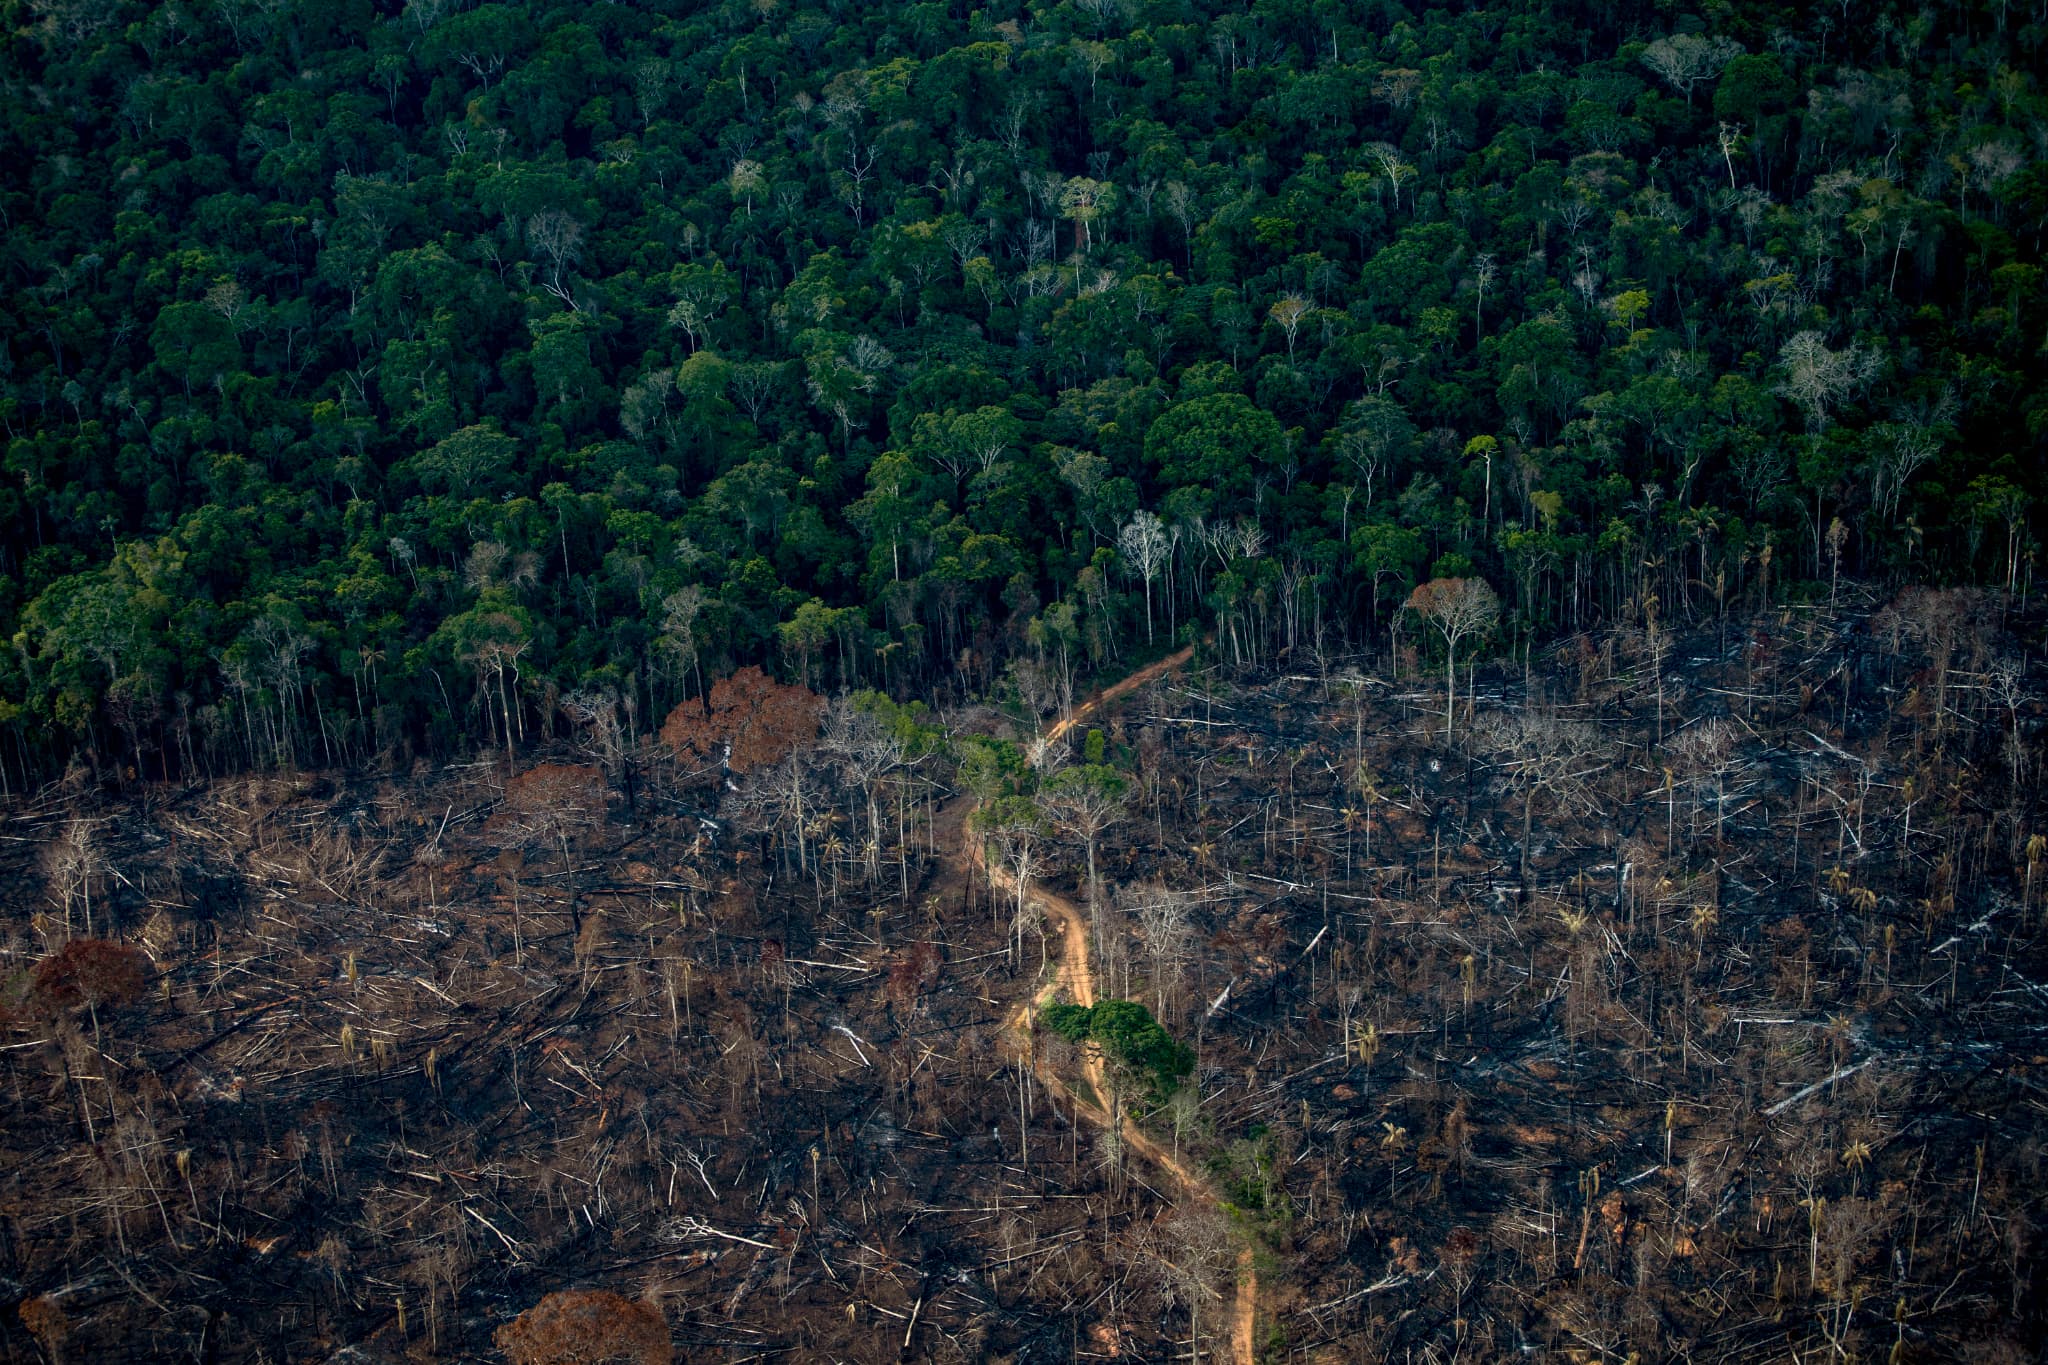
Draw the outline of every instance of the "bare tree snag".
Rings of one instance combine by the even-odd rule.
[[[1496,592],[1481,578],[1448,578],[1431,580],[1416,587],[1404,605],[1437,630],[1446,644],[1446,742],[1453,735],[1455,715],[1455,671],[1457,646],[1465,639],[1488,631],[1498,618],[1500,604]]]

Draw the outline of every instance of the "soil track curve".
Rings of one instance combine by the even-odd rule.
[[[1042,1059],[1032,1045],[1032,1020],[1039,1009],[1059,995],[1078,1005],[1093,1006],[1097,998],[1085,915],[1070,899],[1035,885],[1028,888],[1027,897],[1056,926],[1060,952],[1053,979],[1018,1008],[1006,1023],[1007,1031],[1040,1083],[1099,1128],[1115,1125],[1125,1147],[1165,1174],[1182,1199],[1214,1205],[1217,1197],[1175,1154],[1104,1105],[1100,1097],[1110,1094],[1103,1059],[1097,1049],[1084,1049],[1082,1069],[1088,1092],[1084,1096]],[[1055,743],[1107,706],[1184,666],[1193,658],[1190,646],[1151,663],[1093,694],[1043,731],[1046,741]],[[1230,1344],[1234,1365],[1256,1365],[1257,1274],[1252,1249],[1244,1248],[1238,1254],[1235,1292],[1230,1302]],[[989,867],[964,820],[959,824],[962,862],[1014,894],[1015,882],[1004,870]]]

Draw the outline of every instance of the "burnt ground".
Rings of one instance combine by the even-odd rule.
[[[1176,1027],[1202,1037],[1205,1124],[1215,1174],[1269,1250],[1277,1287],[1265,1341],[1275,1355],[1338,1359],[1560,1356],[1588,1359],[2039,1359],[2044,1336],[2039,1281],[2048,988],[2038,756],[2043,707],[2028,632],[1971,597],[1776,614],[1737,630],[1706,622],[1662,647],[1662,701],[1641,631],[1563,642],[1519,676],[1480,676],[1476,710],[1445,743],[1441,676],[1347,670],[1237,682],[1192,678],[1126,713],[1121,733],[1157,774],[1113,864],[1183,893],[1204,950],[1189,954]]]
[[[0,1339],[10,1360],[40,1358],[16,1308],[24,1299],[55,1307],[64,1359],[485,1359],[494,1329],[556,1288],[601,1285],[661,1301],[684,1357],[900,1358],[1066,1359],[1140,1264],[1148,1209],[1134,1184],[1111,1195],[1089,1148],[1032,1092],[1029,1156],[1019,1142],[1019,1072],[999,1041],[1000,1005],[1030,983],[1003,952],[1008,930],[930,848],[932,783],[900,864],[893,845],[870,887],[855,864],[799,878],[788,841],[699,815],[705,791],[642,791],[635,812],[612,799],[571,835],[566,865],[551,837],[521,828],[494,769],[482,766],[366,783],[311,777],[227,782],[102,807],[89,814],[94,931],[146,945],[151,974],[145,999],[49,1020],[21,1003],[24,969],[64,935],[52,856],[81,818],[54,801],[12,814],[6,848],[16,1012],[5,1053]],[[84,932],[84,896],[72,896],[73,932]]]
[[[2038,1359],[2045,949],[2037,622],[2004,618],[1984,599],[1907,600],[1576,639],[1477,675],[1478,701],[1444,737],[1440,672],[1333,658],[1248,677],[1198,667],[1131,697],[1106,725],[1107,755],[1132,774],[1130,815],[1106,834],[1102,988],[1144,1001],[1199,1053],[1197,1084],[1143,1121],[1208,1171],[1229,1214],[1171,1208],[1146,1170],[1049,1102],[1012,1058],[1000,1025],[1039,979],[1041,939],[1010,959],[1010,909],[954,857],[963,805],[938,761],[877,766],[842,744],[727,782],[646,756],[630,774],[564,750],[508,781],[498,764],[391,775],[266,777],[122,794],[51,791],[8,812],[0,852],[8,1022],[0,1059],[0,1344],[9,1359],[493,1359],[492,1333],[552,1290],[599,1286],[660,1304],[682,1359],[1185,1359],[1191,1329],[1220,1354],[1234,1247],[1259,1250],[1259,1346],[1270,1358]],[[147,953],[140,997],[69,1008],[36,997],[38,963],[87,929]],[[1078,901],[1079,846],[1062,842],[1046,881]]]

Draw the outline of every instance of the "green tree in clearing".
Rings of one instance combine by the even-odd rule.
[[[1090,1008],[1062,1002],[1047,1006],[1039,1016],[1045,1027],[1074,1043],[1093,1041],[1101,1045],[1106,1055],[1115,1063],[1145,1081],[1151,1101],[1162,1104],[1194,1069],[1194,1052],[1161,1027],[1142,1003],[1126,1000],[1104,1000]]]

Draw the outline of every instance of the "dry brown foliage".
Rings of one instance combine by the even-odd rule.
[[[725,763],[732,771],[742,773],[774,763],[815,740],[825,710],[825,699],[803,687],[780,684],[757,667],[746,667],[713,685],[705,702],[687,701],[673,709],[662,726],[661,739],[685,760],[703,763],[719,757],[731,745]]]
[[[665,1323],[657,1309],[602,1289],[555,1292],[495,1333],[494,1341],[514,1365],[598,1365],[602,1362],[633,1362],[637,1365],[666,1365],[674,1358]]]
[[[943,953],[935,943],[919,941],[899,955],[889,969],[887,981],[888,999],[899,1008],[908,1008],[937,986],[941,978],[943,967]]]
[[[132,945],[101,939],[74,939],[38,964],[33,975],[32,999],[49,1010],[127,1003],[142,995],[145,983],[142,951]]]
[[[595,766],[545,763],[507,781],[505,792],[507,805],[520,812],[601,812],[605,804],[605,787],[599,770]]]
[[[18,1307],[18,1314],[24,1327],[53,1361],[62,1359],[62,1349],[70,1334],[70,1320],[58,1303],[48,1295],[40,1295],[23,1301]]]

